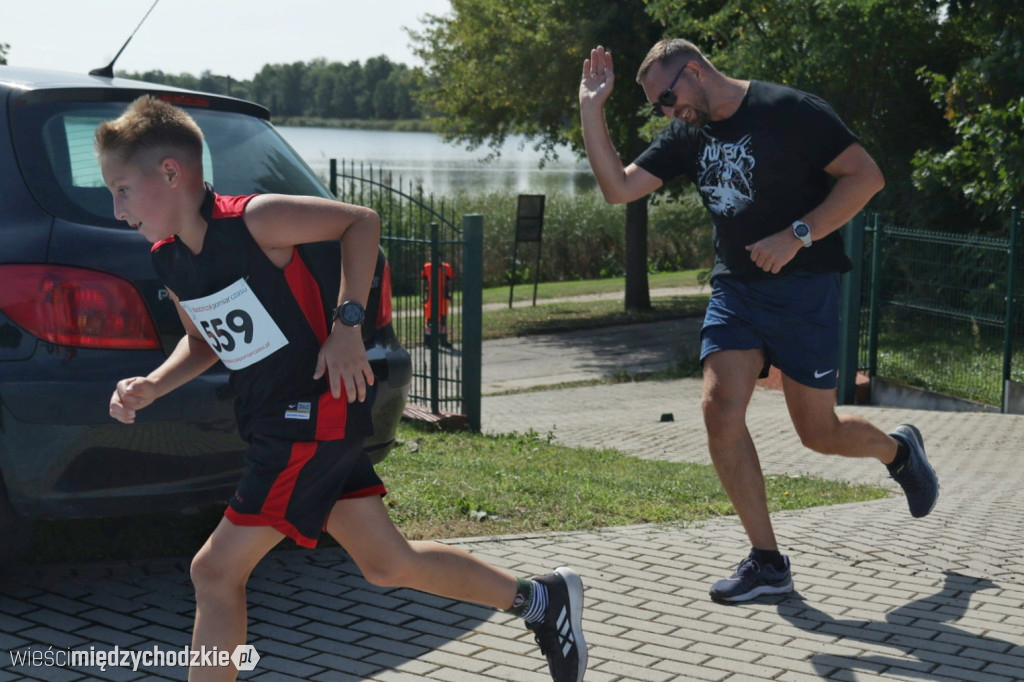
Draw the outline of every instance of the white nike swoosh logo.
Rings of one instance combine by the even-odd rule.
[[[814,376],[817,380],[817,378],[821,378],[831,373],[833,371],[832,369],[821,372],[815,371]]]

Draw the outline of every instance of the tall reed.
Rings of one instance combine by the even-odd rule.
[[[624,276],[625,207],[606,204],[598,192],[556,193],[546,195],[540,262],[539,281],[560,281]],[[681,200],[653,202],[649,207],[648,249],[647,258],[649,272],[657,272],[709,267],[713,256],[709,220],[695,193],[688,193]],[[517,193],[493,190],[487,193],[460,193],[445,200],[455,207],[458,214],[479,213],[484,216],[484,286],[501,286],[510,282],[515,234]],[[533,282],[536,262],[536,244],[520,243],[517,250],[516,278],[518,282]]]

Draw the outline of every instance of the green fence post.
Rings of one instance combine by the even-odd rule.
[[[1019,209],[1014,207],[1011,213],[1010,237],[1007,270],[1003,360],[1001,409],[1004,413],[1008,410],[1007,399],[1007,391],[1012,369],[1013,339],[1015,313],[1016,271],[1019,260],[1020,216]]]
[[[482,299],[483,277],[483,216],[479,214],[464,215],[463,224],[464,251],[463,256],[462,336],[463,380],[463,410],[468,420],[469,429],[477,433],[481,428],[482,358]]]
[[[854,404],[856,396],[856,380],[858,368],[858,345],[861,298],[861,282],[863,266],[863,248],[865,215],[862,211],[846,225],[843,234],[847,254],[853,264],[853,270],[846,274],[842,283],[841,314],[841,338],[837,398],[839,404]]]
[[[869,304],[868,355],[868,377],[875,377],[877,373],[878,339],[878,334],[880,319],[882,264],[882,228],[880,214],[875,214],[873,225]]]
[[[335,198],[338,198],[337,171],[337,161],[334,157],[329,160],[329,172],[330,174],[329,179],[330,191]]]

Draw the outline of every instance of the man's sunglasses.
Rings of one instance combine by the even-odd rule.
[[[686,62],[679,70],[668,87],[660,93],[655,104],[652,104],[652,115],[657,116],[664,116],[664,108],[670,108],[674,107],[677,101],[677,96],[673,89],[689,62]]]

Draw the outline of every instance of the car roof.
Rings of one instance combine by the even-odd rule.
[[[0,90],[19,90],[23,91],[100,89],[174,93],[193,95],[199,94],[217,104],[214,108],[240,111],[269,120],[269,111],[261,105],[244,100],[166,85],[119,77],[110,78],[91,74],[5,65],[0,65]]]

